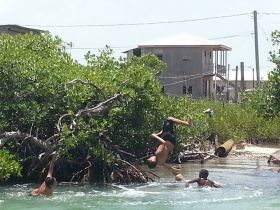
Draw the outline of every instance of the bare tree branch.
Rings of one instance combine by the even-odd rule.
[[[26,133],[22,133],[18,131],[19,132],[6,132],[0,135],[0,149],[2,149],[6,142],[13,139],[21,139],[27,141],[28,141],[33,144],[39,147],[45,151],[49,153],[51,153],[53,150],[53,148],[47,143],[31,135]]]
[[[95,107],[83,109],[78,111],[78,113],[74,116],[77,117],[85,115],[88,115],[104,113],[104,111],[106,111],[110,108],[111,102],[115,102],[114,101],[119,99],[122,95],[120,94],[118,94],[110,98],[105,101],[100,103],[96,106]]]
[[[62,126],[62,119],[69,116],[70,118],[71,116],[71,124],[73,122],[72,115],[70,114],[65,114],[61,116],[58,121],[57,126],[58,131],[61,132],[62,128],[61,130]]]

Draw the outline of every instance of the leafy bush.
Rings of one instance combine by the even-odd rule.
[[[21,167],[19,163],[16,159],[14,155],[11,155],[8,151],[4,150],[0,150],[0,182],[5,181],[11,177],[14,176],[20,176],[21,174]]]
[[[161,130],[164,119],[170,116],[186,120],[189,114],[193,115],[194,125],[191,129],[177,126],[178,143],[187,143],[195,139],[204,139],[212,132],[217,133],[221,141],[231,138],[237,140],[267,140],[272,139],[279,142],[280,120],[278,116],[279,66],[270,77],[270,82],[267,89],[257,91],[250,97],[248,101],[241,104],[227,104],[206,100],[192,100],[188,98],[176,98],[162,94],[160,84],[156,77],[166,66],[152,54],[141,57],[134,57],[128,60],[113,58],[111,49],[107,47],[97,56],[90,53],[84,55],[88,65],[83,66],[72,59],[64,50],[67,44],[57,37],[53,38],[47,33],[40,36],[31,34],[14,36],[0,34],[0,132],[17,131],[25,132],[44,140],[58,132],[58,121],[61,116],[66,116],[61,120],[59,138],[53,145],[59,152],[62,157],[79,161],[84,160],[87,155],[91,154],[110,164],[113,160],[113,156],[108,152],[99,138],[100,131],[106,129],[114,144],[120,145],[122,149],[135,153],[138,157],[145,155],[148,149],[158,147],[158,142],[150,139],[150,134]],[[88,107],[93,107],[106,100],[117,95],[121,95],[120,99],[103,113],[98,116],[76,117],[79,111]],[[216,114],[210,119],[203,111],[209,108],[213,109]],[[12,151],[17,151],[17,143],[6,145]],[[71,122],[75,122],[77,128],[75,131],[69,126]],[[275,62],[279,56],[276,52],[272,57]],[[10,176],[3,174],[3,180]],[[9,169],[9,164],[2,167]],[[1,156],[8,156],[4,152]],[[15,175],[19,174],[15,169]]]

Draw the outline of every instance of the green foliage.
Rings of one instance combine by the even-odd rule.
[[[269,77],[268,96],[269,94],[272,98],[272,100],[275,104],[274,104],[278,112],[280,109],[279,103],[280,95],[280,90],[279,86],[280,80],[280,51],[279,47],[280,41],[280,31],[275,30],[277,31],[272,32],[271,37],[272,35],[272,41],[274,48],[274,50],[270,52],[270,61],[275,64],[276,67],[273,70],[270,74]]]
[[[11,155],[8,151],[4,150],[0,150],[0,182],[1,182],[5,181],[11,177],[16,176],[21,176],[21,167],[14,155]]]
[[[104,121],[102,124],[102,120],[96,121],[92,120],[88,125],[84,120],[80,119],[77,123],[79,130],[74,133],[71,131],[67,125],[64,125],[61,134],[59,145],[60,150],[59,151],[60,155],[68,159],[74,159],[72,160],[83,158],[90,154],[97,158],[106,159],[105,157],[106,153],[103,147],[103,145],[99,140],[98,136],[100,132],[104,127]]]
[[[57,37],[53,38],[48,33],[41,36],[29,34],[14,36],[0,34],[0,132],[20,130],[22,132],[29,133],[41,139],[45,139],[58,132],[56,125],[61,116],[66,116],[61,120],[62,129],[57,144],[57,148],[61,156],[70,159],[81,161],[89,154],[100,159],[110,165],[114,161],[114,157],[106,148],[98,136],[101,130],[107,129],[111,139],[123,149],[135,154],[139,157],[145,154],[148,148],[156,147],[159,143],[150,139],[150,134],[161,130],[164,119],[170,116],[186,120],[189,114],[193,116],[194,124],[192,128],[176,126],[178,143],[186,143],[195,139],[204,139],[209,133],[216,132],[222,141],[230,138],[238,140],[243,139],[247,140],[270,139],[278,140],[280,117],[276,117],[279,110],[279,65],[269,77],[270,81],[267,89],[257,91],[252,94],[247,102],[240,104],[229,104],[225,105],[218,102],[203,100],[194,101],[187,98],[176,98],[162,94],[161,87],[156,77],[166,66],[153,55],[146,55],[142,57],[133,57],[128,60],[121,58],[116,60],[112,55],[112,51],[108,46],[96,56],[89,52],[85,56],[88,65],[83,66],[74,61],[64,50],[67,44]],[[120,93],[123,98],[101,116],[89,117],[76,117],[78,111],[87,107],[92,107]],[[216,114],[210,119],[203,111],[209,108],[213,109]],[[272,61],[276,63],[280,53],[276,51],[271,54]],[[13,147],[11,151],[16,151],[18,145],[14,143],[6,147]],[[275,44],[279,44],[279,34],[275,32]],[[75,120],[76,129],[72,129],[69,125]],[[5,174],[0,176],[4,180],[10,176]],[[13,175],[19,175],[16,169]],[[2,167],[9,169],[8,164]],[[1,156],[8,156],[6,152]]]
[[[5,34],[0,34],[0,97],[1,101],[0,108],[0,131],[11,130],[19,130],[23,132],[27,132],[34,131],[40,136],[50,135],[53,131],[53,126],[60,114],[62,114],[67,103],[64,98],[65,94],[64,88],[64,84],[70,80],[70,75],[73,77],[79,73],[79,65],[71,59],[69,55],[63,51],[65,44],[57,37],[53,39],[48,33],[42,36],[29,34],[13,36]]]
[[[107,121],[109,133],[115,143],[120,144],[125,148],[140,151],[142,151],[147,148],[147,140],[154,127],[154,125],[159,121],[154,119],[160,114],[157,108],[162,96],[161,92],[161,88],[155,77],[163,68],[165,66],[153,55],[148,55],[140,58],[134,57],[126,62],[120,61],[114,61],[110,54],[111,53],[108,49],[103,51],[100,56],[87,55],[88,59],[88,68],[95,72],[96,77],[95,77],[95,82],[102,86],[102,89],[108,91],[111,95],[119,93],[124,94],[124,102],[119,107],[114,109],[109,113]]]
[[[270,61],[275,64],[276,67],[269,73],[268,82],[266,86],[262,89],[260,89],[254,92],[250,98],[250,102],[252,106],[253,107],[258,111],[260,115],[264,116],[267,118],[273,119],[275,117],[279,116],[280,110],[280,102],[279,104],[280,98],[280,51],[279,47],[280,41],[280,32],[278,31],[273,31],[271,37],[272,35],[272,42],[274,46],[275,50],[271,51],[270,54]]]

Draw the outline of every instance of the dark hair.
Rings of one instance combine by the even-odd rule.
[[[150,169],[152,169],[156,167],[157,166],[157,162],[155,161],[147,161],[147,164]]]
[[[53,177],[46,177],[45,180],[46,186],[50,188],[54,183],[55,182],[55,178]]]
[[[199,173],[199,178],[207,179],[207,178],[209,174],[208,170],[204,169],[201,169]]]

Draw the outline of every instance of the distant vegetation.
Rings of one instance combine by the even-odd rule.
[[[268,85],[264,89],[256,90],[248,100],[239,104],[225,104],[207,100],[196,101],[186,98],[175,98],[162,94],[160,85],[155,76],[161,72],[165,65],[153,55],[148,55],[140,58],[135,57],[130,60],[112,58],[112,49],[106,48],[97,56],[90,53],[84,55],[88,65],[82,65],[73,60],[69,54],[65,52],[66,43],[57,37],[53,38],[49,33],[39,36],[30,34],[13,36],[7,35],[0,35],[0,153],[0,181],[4,181],[11,177],[18,176],[20,171],[23,179],[37,180],[48,161],[47,155],[56,149],[64,161],[60,166],[62,171],[59,180],[70,181],[72,175],[83,168],[82,162],[89,156],[93,157],[95,162],[102,165],[103,175],[110,172],[117,157],[103,143],[99,133],[105,130],[110,139],[122,149],[140,158],[146,154],[148,148],[154,148],[158,144],[149,138],[150,133],[160,131],[164,117],[173,116],[184,119],[190,114],[194,117],[194,125],[192,129],[177,128],[179,143],[186,143],[194,139],[203,138],[211,132],[217,133],[221,141],[231,138],[237,141],[243,140],[264,141],[279,141],[280,125],[279,113],[280,109],[280,65],[279,50],[271,52],[271,61],[275,63],[276,67],[269,77]],[[278,47],[280,39],[279,31],[275,31],[272,35],[273,43]],[[202,111],[208,108],[212,108],[216,114],[212,118],[208,118]]]

